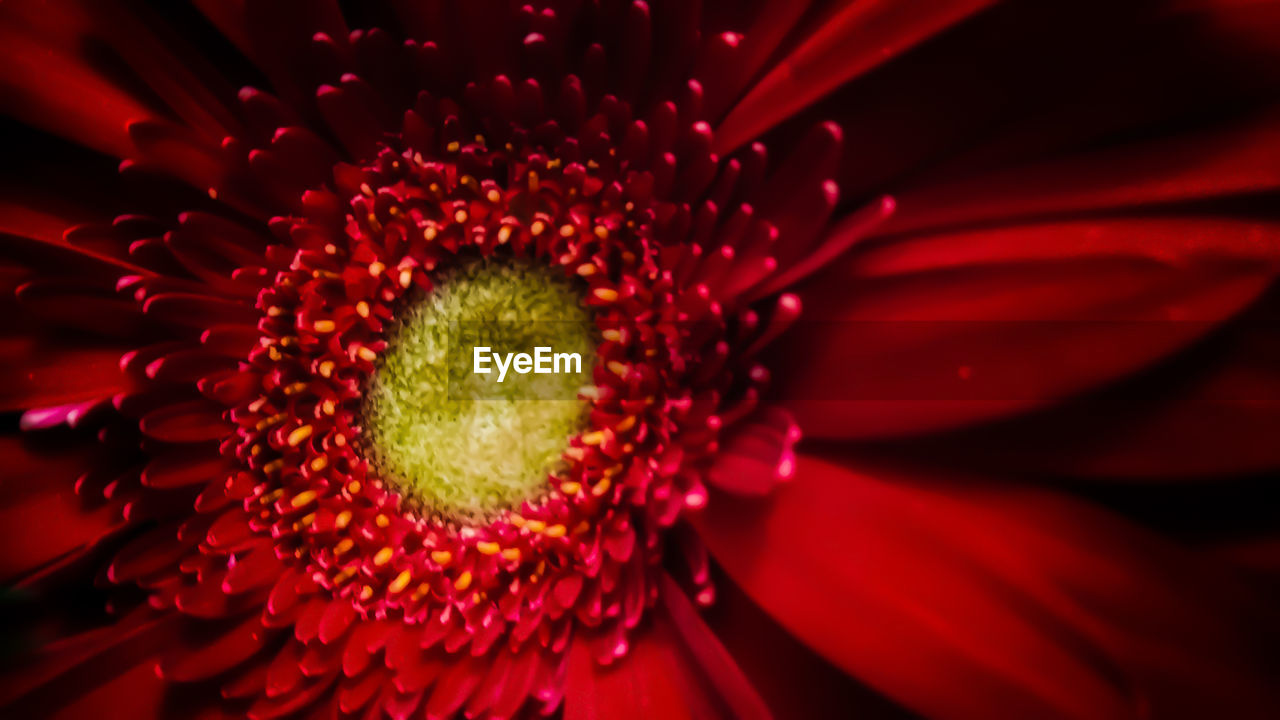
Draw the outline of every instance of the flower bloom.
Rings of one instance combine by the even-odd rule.
[[[3,408],[13,420],[1,444],[0,522],[18,654],[0,687],[0,706],[17,716],[564,718],[903,715],[949,718],[1275,717],[1277,709],[1272,518],[1249,524],[1255,478],[1279,467],[1274,280],[1280,265],[1280,122],[1273,106],[1280,7],[1273,3],[1157,2],[1129,9],[949,0],[933,3],[389,2],[339,8],[336,2],[207,2],[165,11],[70,1],[0,5],[5,110],[15,119],[13,185],[0,202],[5,292]],[[1231,539],[1197,513],[1166,512],[1181,497],[1227,517]]]

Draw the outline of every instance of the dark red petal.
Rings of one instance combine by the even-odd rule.
[[[1275,190],[1280,187],[1280,112],[1274,112],[1245,122],[1192,135],[1133,144],[968,178],[962,182],[924,187],[899,195],[899,213],[874,231],[889,234],[992,221],[1006,223],[1016,218],[1161,204]]]
[[[849,3],[835,12],[752,87],[716,130],[714,150],[722,155],[756,137],[841,85],[992,4],[991,0],[938,0],[926,8],[907,6],[887,0]]]
[[[752,690],[746,687],[736,669],[722,664],[726,658],[705,641],[700,631],[684,641],[676,636],[681,630],[666,616],[658,616],[646,632],[637,633],[626,655],[605,668],[595,661],[589,639],[577,634],[570,648],[565,693],[565,720],[619,720],[661,717],[699,719],[744,717],[735,713],[748,712],[747,718],[764,709]],[[685,641],[700,645],[698,651],[691,653]],[[712,661],[710,667],[703,667],[702,660]]]
[[[899,435],[959,426],[1044,406],[1139,370],[1191,343],[1259,297],[1280,262],[1280,226],[1224,220],[1151,219],[1068,222],[898,240],[854,257],[816,282],[804,295],[805,319],[788,333],[786,356],[779,359],[780,396],[809,436],[846,438]]]
[[[1148,709],[1151,715],[1268,717],[1280,707],[1269,679],[1275,667],[1257,634],[1274,632],[1266,608],[1256,606],[1231,577],[1134,527],[1077,502],[1042,491],[957,484],[929,487],[907,479],[888,481],[803,456],[796,481],[763,503],[717,497],[695,522],[713,554],[750,595],[799,638],[841,667],[919,713],[940,718],[1035,717],[1131,717]]]
[[[13,436],[0,438],[0,466],[4,467],[3,478],[0,482],[0,545],[6,549],[0,555],[0,580],[10,582],[55,560],[88,547],[123,524],[118,505],[78,495],[74,489],[77,477],[93,468],[92,457],[82,449],[60,448],[55,452],[34,447],[29,440]]]
[[[864,720],[905,720],[917,717],[886,699],[822,658],[790,633],[747,597],[741,589],[727,577],[718,577],[715,584],[716,596],[714,605],[705,611],[707,622],[779,720],[803,720],[826,716],[836,710],[847,710]]]
[[[134,149],[126,131],[126,124],[153,116],[138,100],[122,90],[66,48],[60,48],[46,38],[43,42],[34,40],[42,34],[24,28],[25,21],[12,19],[6,9],[6,18],[0,25],[0,80],[6,88],[0,103],[5,112],[35,127],[39,127],[101,152],[121,158],[127,157]]]
[[[227,628],[218,633],[213,640],[202,646],[190,649],[182,648],[173,651],[157,668],[157,673],[164,679],[177,682],[187,682],[209,678],[236,667],[255,654],[262,648],[267,638],[267,634],[256,613],[238,625]]]
[[[772,716],[764,702],[732,657],[707,626],[683,590],[668,576],[664,575],[661,581],[660,590],[663,606],[677,636],[683,643],[731,712],[732,716],[741,719],[767,720]]]
[[[180,443],[192,443],[208,441],[222,438],[232,428],[221,417],[217,407],[202,400],[165,406],[149,413],[141,419],[140,426],[142,432],[150,437],[167,442]]]
[[[1280,338],[1271,327],[1253,327],[1252,323],[1269,323],[1267,307],[1240,320],[1245,327],[1217,336],[1203,348],[1120,387],[1026,418],[926,440],[911,439],[909,453],[944,466],[1080,477],[1093,479],[1167,482],[1177,479],[1218,479],[1280,468],[1280,423]]]
[[[0,410],[31,409],[109,397],[132,388],[133,384],[120,369],[120,358],[127,348],[106,346],[96,343],[64,345],[29,337],[0,338],[0,358],[4,359],[0,372]]]
[[[765,495],[779,482],[790,479],[794,470],[794,455],[791,448],[799,438],[800,430],[788,413],[777,408],[767,408],[760,411],[756,417],[727,430],[712,465],[706,473],[707,482],[720,489],[743,495]]]

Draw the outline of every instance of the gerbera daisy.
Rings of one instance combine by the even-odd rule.
[[[1200,1],[1105,4],[942,2],[377,2],[198,0],[192,5],[65,1],[0,5],[1,74],[12,156],[0,217],[5,297],[1,514],[9,644],[0,705],[9,717],[732,717],[885,715],[948,718],[1276,717],[1273,518],[1258,480],[1279,466],[1274,278],[1280,267],[1278,73],[1280,4]]]

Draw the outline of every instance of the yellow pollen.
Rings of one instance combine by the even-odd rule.
[[[486,196],[490,203],[498,203],[501,199],[501,194],[495,189],[490,189]]]
[[[605,439],[605,435],[603,431],[592,431],[582,435],[581,439],[584,445],[593,446],[599,445],[603,443]]]
[[[580,462],[585,459],[586,453],[584,449],[579,447],[569,447],[563,452],[564,456],[571,458],[573,460]]]
[[[617,291],[611,288],[605,288],[597,288],[592,292],[597,298],[605,302],[615,302],[619,296]]]
[[[316,499],[316,492],[311,490],[306,490],[294,496],[291,501],[292,508],[300,508],[305,506],[312,502]]]
[[[373,561],[376,566],[382,566],[387,564],[394,557],[394,550],[390,547],[384,547],[374,556]]]
[[[356,308],[357,314],[364,318],[368,318],[370,315],[370,308],[367,302],[362,300],[356,304]]]
[[[565,526],[561,524],[557,524],[548,527],[545,532],[546,537],[557,538],[562,537],[568,532]]]
[[[472,579],[472,575],[470,571],[464,571],[455,579],[454,584],[455,589],[460,592],[464,591],[471,585]]]
[[[276,424],[283,420],[288,416],[284,413],[280,413],[268,417],[258,422],[255,428],[260,431],[266,428]]]
[[[531,171],[528,176],[528,187],[531,192],[536,192],[539,188],[539,178],[536,172]]]
[[[399,274],[399,283],[401,287],[406,289],[409,288],[412,283],[412,269],[408,268],[403,268]]]
[[[456,141],[452,141],[446,145],[446,151],[450,153],[455,153],[459,151],[460,147],[460,143]]]
[[[369,272],[371,276],[378,277],[386,268],[385,264],[378,261],[375,261],[369,264]]]
[[[350,566],[340,571],[334,578],[335,584],[341,584],[352,577],[357,571],[356,567]]]
[[[560,484],[560,490],[563,494],[571,496],[572,495],[576,495],[581,489],[580,483],[573,481],[570,481]]]
[[[599,239],[603,240],[607,238],[609,234],[608,230],[605,226],[601,225],[597,225],[594,229],[594,233]]]
[[[458,209],[454,214],[454,219],[456,223],[463,223],[467,221],[468,215],[465,209]]]
[[[424,238],[428,241],[434,240],[438,233],[438,231],[435,225],[428,225],[424,230]]]
[[[318,370],[322,377],[327,378],[331,377],[335,365],[333,361],[327,360],[320,362]]]
[[[348,492],[352,494],[358,494],[361,490],[362,487],[360,482],[356,480],[352,480],[347,486]]]
[[[335,528],[340,529],[345,529],[348,525],[353,517],[352,512],[348,510],[344,510],[335,517]]]
[[[481,541],[476,544],[477,549],[481,554],[488,555],[493,555],[498,553],[501,549],[497,542]]]
[[[615,426],[615,430],[619,432],[625,432],[633,428],[637,421],[637,417],[633,415],[625,418]]]
[[[295,395],[307,389],[307,383],[303,382],[295,382],[285,387],[283,392],[287,395]]]
[[[378,527],[383,528],[387,528],[390,524],[390,520],[387,515],[380,513],[375,516],[375,523]]]
[[[607,368],[619,376],[625,378],[627,375],[629,368],[626,364],[619,361],[609,361],[606,365]]]
[[[583,277],[587,277],[595,274],[598,269],[594,264],[588,263],[584,263],[577,268],[577,274]]]
[[[501,555],[505,560],[512,561],[518,561],[521,556],[521,551],[517,548],[507,548],[502,551]]]
[[[313,429],[311,425],[304,425],[297,428],[290,433],[287,439],[287,443],[292,447],[296,447],[312,435]]]
[[[339,447],[346,446],[347,440],[345,436],[341,434],[336,434],[334,437],[334,444]]]
[[[513,230],[508,226],[503,225],[499,230],[497,234],[498,243],[505,243],[509,241]]]
[[[563,237],[568,237],[572,236],[575,232],[575,228],[570,224],[566,224],[560,227],[560,235]]]
[[[324,247],[326,254],[335,255],[337,252],[337,247],[332,243],[327,243]]]
[[[360,346],[356,353],[360,358],[369,362],[373,362],[377,357],[376,352],[365,346]]]
[[[544,531],[547,525],[542,520],[531,519],[527,521],[526,527],[533,533],[540,533]]]
[[[530,233],[535,236],[540,235],[544,231],[546,226],[544,222],[540,220],[535,220],[530,226]]]
[[[267,474],[271,474],[281,470],[284,464],[284,459],[278,459],[264,465],[263,472]]]
[[[374,193],[372,189],[368,183],[362,183],[360,187],[361,192],[368,197],[373,197]]]
[[[280,315],[283,311],[282,307],[276,306],[272,306],[267,308],[266,314],[270,317],[276,317]]]
[[[403,570],[388,586],[388,591],[393,594],[401,592],[408,586],[412,579],[412,574],[410,570]]]
[[[282,357],[282,356],[278,349],[274,346],[270,346],[268,349],[268,356],[271,360],[275,361],[279,361]]]
[[[311,461],[309,466],[313,472],[318,472],[324,470],[328,465],[328,460],[327,456],[319,455]]]
[[[452,554],[448,551],[437,550],[431,552],[430,555],[433,561],[442,566],[447,566],[452,560]]]
[[[592,494],[597,497],[603,496],[611,487],[611,480],[607,477],[600,480],[592,489]]]
[[[333,415],[336,410],[336,405],[332,399],[327,399],[322,402],[322,410],[325,415]]]
[[[372,587],[368,585],[362,587],[359,597],[362,601],[366,601],[370,599],[373,595],[374,591]]]
[[[267,403],[268,399],[267,397],[263,396],[254,401],[249,404],[248,409],[251,412],[257,412]]]
[[[335,555],[342,555],[351,549],[354,545],[354,541],[350,538],[345,538],[334,547],[334,551]]]

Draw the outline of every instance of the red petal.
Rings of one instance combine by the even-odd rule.
[[[123,524],[118,506],[80,497],[75,490],[76,477],[93,467],[91,457],[76,449],[58,448],[56,453],[43,451],[28,438],[12,437],[0,438],[0,464],[6,469],[0,484],[0,545],[6,549],[0,555],[0,580],[10,582],[55,560],[88,547]]]
[[[1270,327],[1250,328],[1249,322],[1270,323],[1265,307],[1257,319],[1243,318],[1244,328],[1208,342],[1205,347],[1136,380],[1109,391],[1030,417],[930,439],[912,439],[910,453],[944,467],[1001,468],[1008,472],[1167,482],[1174,479],[1214,479],[1280,468],[1280,403],[1280,338]]]
[[[29,124],[62,136],[98,151],[121,158],[126,157],[134,150],[125,126],[131,121],[152,117],[151,113],[140,102],[111,83],[89,65],[47,38],[33,39],[44,35],[9,19],[0,25],[0,46],[3,50],[3,59],[0,63],[0,79],[6,87],[1,108]]]
[[[1149,220],[1062,223],[899,240],[858,256],[822,277],[804,296],[805,320],[790,331],[778,373],[783,401],[809,436],[846,438],[903,434],[953,427],[1023,411],[1056,402],[1145,367],[1192,342],[1255,299],[1273,276],[1280,251],[1280,226],[1221,220]]]
[[[144,416],[140,423],[141,431],[150,437],[167,442],[180,443],[193,443],[219,439],[225,436],[231,428],[221,417],[217,407],[203,401],[194,401],[166,406],[153,411]]]
[[[818,30],[774,66],[733,109],[716,130],[714,151],[722,155],[751,140],[839,86],[990,5],[992,0],[936,0],[927,8],[908,6],[888,0],[847,3],[819,26]]]
[[[761,410],[752,420],[734,426],[726,433],[713,463],[706,473],[706,480],[716,488],[743,495],[765,495],[779,482],[790,478],[794,469],[794,455],[791,449],[801,433],[789,414],[775,407]]]
[[[1121,208],[1261,192],[1280,188],[1280,112],[1273,113],[1238,125],[1192,135],[1123,146],[972,177],[956,183],[921,188],[898,196],[900,212],[875,232],[891,234],[989,221],[1006,222],[1019,217]]]
[[[718,498],[695,522],[713,554],[744,589],[794,634],[842,668],[924,715],[940,718],[1033,717],[1132,717],[1150,707],[1149,715],[1268,717],[1280,709],[1269,679],[1273,666],[1254,655],[1257,633],[1271,631],[1267,609],[1253,606],[1229,577],[1118,519],[1048,492],[953,485],[926,488],[906,481],[888,482],[803,456],[796,482],[761,503]]]
[[[159,665],[157,671],[164,679],[176,682],[188,682],[206,679],[227,671],[241,664],[258,652],[263,646],[267,638],[267,631],[262,627],[259,617],[255,614],[239,625],[225,629],[206,645],[195,649],[178,649]]]
[[[647,632],[638,634],[628,652],[608,667],[602,667],[593,659],[589,639],[577,634],[570,647],[565,692],[565,720],[640,720],[649,718],[680,719],[728,718],[733,716],[707,686],[667,621],[656,622]]]
[[[109,397],[132,388],[132,384],[121,370],[119,364],[121,356],[128,349],[121,347],[104,347],[97,343],[87,343],[81,346],[64,346],[30,337],[0,338],[0,356],[3,360],[3,368],[0,372],[0,410],[13,410],[45,407]]]
[[[767,720],[772,716],[763,700],[732,657],[703,621],[683,590],[665,574],[661,580],[660,591],[663,607],[679,638],[730,710],[732,716],[741,720],[752,718]]]

